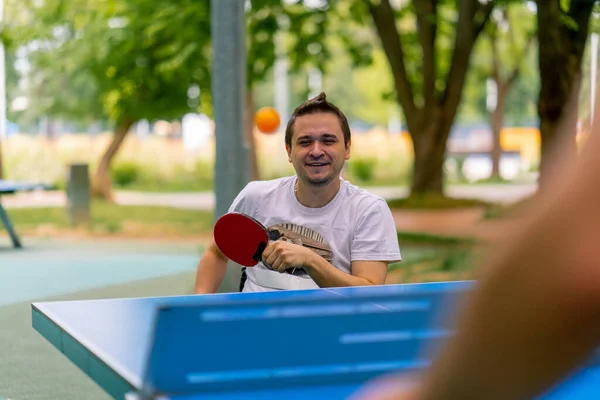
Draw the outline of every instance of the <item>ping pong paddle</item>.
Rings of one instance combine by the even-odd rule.
[[[270,240],[277,240],[283,235],[277,230],[268,230],[259,222],[255,219],[243,213],[232,212],[223,215],[217,221],[215,225],[213,234],[215,242],[220,251],[229,259],[243,266],[250,267],[255,266],[261,260],[263,252]]]

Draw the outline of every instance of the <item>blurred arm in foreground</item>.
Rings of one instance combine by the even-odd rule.
[[[414,400],[531,399],[543,393],[584,362],[600,344],[600,182],[600,127],[596,122],[588,140],[575,162],[561,163],[563,170],[556,170],[550,187],[540,194],[512,232],[508,234],[498,252],[488,260],[474,289],[456,321],[455,334],[438,354],[430,368],[419,377],[391,376],[374,383],[357,394],[357,398],[373,400],[394,399]],[[402,380],[413,385],[409,389],[398,386]],[[384,389],[383,382],[391,383],[395,388]]]

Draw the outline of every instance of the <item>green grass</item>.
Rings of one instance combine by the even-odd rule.
[[[422,244],[445,245],[459,245],[464,244],[468,245],[477,243],[475,239],[468,237],[462,237],[439,235],[417,232],[399,231],[397,235],[400,243]]]
[[[506,217],[509,211],[509,207],[502,205],[498,205],[496,206],[487,208],[484,212],[482,218],[485,220],[489,220],[498,219]]]
[[[518,216],[519,213],[525,211],[529,207],[531,202],[536,200],[533,196],[529,196],[515,203],[508,205],[503,205],[499,204],[487,208],[483,214],[482,218],[485,220],[489,220],[505,218],[510,218]]]
[[[403,178],[396,178],[376,179],[366,180],[366,181],[350,176],[347,177],[352,183],[367,189],[371,188],[384,187],[405,187],[410,185],[410,180]]]
[[[501,177],[489,177],[489,178],[477,180],[471,183],[472,184],[478,185],[493,184],[510,184],[515,183],[511,180],[508,180]]]
[[[428,194],[426,195],[412,195],[407,198],[395,199],[388,200],[389,207],[395,209],[420,209],[429,210],[452,209],[480,207],[489,207],[493,204],[484,201],[473,199],[458,199],[437,195]]]
[[[103,201],[93,200],[91,207],[91,220],[86,229],[93,232],[113,233],[131,230],[141,233],[188,234],[199,234],[208,232],[212,229],[213,219],[213,213],[206,211],[189,210],[166,207],[152,206],[123,206]],[[65,208],[60,207],[56,208],[40,208],[12,209],[6,210],[17,230],[22,231],[34,230],[42,226],[50,226],[56,229],[67,229],[71,228],[67,213]]]
[[[465,263],[468,259],[467,255],[471,253],[479,243],[474,238],[431,235],[426,233],[398,232],[397,234],[403,256],[403,261],[394,266],[400,268],[412,265],[419,264],[426,262],[438,262],[441,270],[452,270],[456,264]]]
[[[389,265],[389,272],[395,275],[394,282],[424,282],[471,279],[473,272],[475,254],[483,247],[475,238],[446,236],[415,232],[401,232],[397,233],[403,258],[402,262]]]
[[[474,246],[430,245],[432,244],[414,245],[415,244],[403,245],[401,244],[401,249],[403,256],[402,262],[391,264],[388,269],[390,273],[395,275],[394,279],[394,283],[446,281],[472,279],[474,275],[475,267],[474,261],[478,250]]]
[[[473,256],[481,246],[474,238],[437,235],[425,233],[401,231],[397,233],[403,258],[402,262],[390,265],[389,272],[399,274],[399,282],[415,282],[468,279],[471,275]],[[92,219],[88,226],[84,227],[86,231],[96,234],[112,234],[153,235],[166,238],[184,236],[210,234],[213,224],[213,212],[151,206],[122,206],[95,199],[92,204]],[[65,207],[47,208],[7,209],[9,214],[17,230],[21,233],[39,234],[46,228],[53,234],[71,230]]]
[[[120,190],[159,193],[166,193],[197,192],[212,191],[214,188],[214,183],[212,179],[199,179],[195,180],[187,179],[179,179],[169,180],[159,179],[141,178],[124,185],[114,184],[114,189]],[[370,180],[365,182],[352,178],[351,182],[365,188],[388,187],[401,187],[407,185],[407,182],[395,179],[383,180]],[[278,175],[269,178],[275,178],[280,176]],[[61,183],[61,189],[65,185]],[[269,179],[268,176],[263,179]]]
[[[135,181],[127,185],[115,185],[116,189],[121,190],[145,192],[162,193],[200,192],[204,192],[213,190],[213,180],[138,180],[140,181]]]

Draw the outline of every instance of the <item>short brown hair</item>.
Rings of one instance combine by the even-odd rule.
[[[317,96],[308,100],[296,108],[293,112],[287,124],[285,135],[285,142],[291,149],[291,144],[293,133],[294,124],[296,119],[301,116],[318,113],[331,113],[337,116],[344,136],[344,143],[347,146],[351,138],[351,131],[346,117],[340,109],[332,103],[328,102],[326,94],[322,92]]]

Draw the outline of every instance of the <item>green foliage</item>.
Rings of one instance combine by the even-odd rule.
[[[200,160],[195,163],[194,169],[194,178],[201,180],[212,180],[214,175],[214,165],[206,160]]]
[[[149,165],[143,165],[139,162],[127,161],[121,161],[112,167],[111,172],[111,176],[116,185],[129,190],[155,192],[180,192],[207,191],[213,189],[213,165],[205,160],[198,160],[191,169],[186,168],[182,165],[174,165],[171,172],[167,173]]]
[[[88,3],[82,0],[59,1],[48,0],[31,9],[35,25],[25,24],[14,28],[15,36],[20,38],[20,45],[28,45],[35,40],[46,45],[30,48],[28,57],[31,64],[29,96],[36,100],[37,114],[74,119],[109,119],[115,122],[124,119],[136,121],[143,118],[176,118],[189,111],[187,91],[193,84],[205,89],[209,86],[208,61],[207,52],[210,42],[208,19],[210,15],[207,2],[181,1],[176,4],[164,1],[159,5],[149,0],[130,0],[118,2],[107,0]]]
[[[279,29],[279,21],[283,15],[282,6],[280,0],[252,0],[246,16],[248,30],[247,41],[247,74],[248,86],[251,87],[257,81],[263,80],[265,76],[273,66],[276,58],[276,36]]]
[[[457,249],[457,250],[449,252],[446,257],[442,259],[439,269],[446,272],[459,270],[469,268],[472,261],[473,254],[471,250],[467,249]]]
[[[329,0],[329,5],[330,11],[328,17],[331,20],[330,25],[335,36],[343,45],[352,64],[356,67],[362,67],[370,65],[373,61],[373,55],[379,45],[378,39],[372,29],[370,16],[365,2],[359,1],[333,0]]]
[[[102,0],[89,4],[83,0],[47,0],[39,3],[27,0],[29,7],[12,27],[10,37],[15,39],[15,46],[26,46],[35,41],[45,44],[28,49],[31,69],[28,77],[31,83],[26,94],[35,101],[24,119],[33,120],[40,116],[60,117],[76,121],[109,120],[169,119],[178,118],[190,111],[212,112],[210,103],[211,43],[210,1],[181,0],[177,2],[162,0]],[[292,70],[299,71],[310,65],[324,70],[330,54],[324,40],[329,32],[329,7],[316,8],[303,0],[292,3],[282,0],[253,0],[248,2],[246,14],[248,32],[247,54],[249,87],[264,79],[275,63],[277,54],[276,42],[281,39],[282,47],[290,56]],[[188,98],[188,90],[192,87],[200,88],[199,97]]]
[[[16,117],[12,111],[9,103],[14,99],[19,96],[20,92],[19,86],[19,76],[15,64],[17,57],[17,48],[13,32],[13,26],[18,22],[18,15],[22,13],[19,8],[23,6],[13,0],[3,0],[5,3],[5,14],[3,24],[3,28],[1,32],[1,37],[5,50],[5,65],[6,93],[7,104],[6,115],[9,120],[14,121]]]
[[[357,117],[375,124],[386,127],[391,115],[395,115],[400,118],[401,111],[396,100],[386,95],[394,85],[392,76],[389,70],[384,52],[380,49],[375,49],[372,55],[372,63],[367,67],[355,68],[352,81],[352,88],[356,89],[356,94],[349,99],[352,105],[351,110]]]
[[[425,282],[446,281],[475,279],[476,267],[475,261],[482,248],[477,242],[466,239],[458,238],[453,242],[450,237],[447,242],[439,242],[435,236],[424,235],[423,241],[412,241],[399,233],[399,241],[404,256],[402,262],[392,264],[387,268],[394,283],[413,282]]]
[[[119,186],[125,187],[130,185],[139,179],[140,174],[140,170],[139,166],[135,163],[131,162],[120,162],[112,166],[111,171],[111,176],[114,183]]]
[[[372,180],[374,176],[374,168],[377,160],[373,159],[364,157],[360,157],[358,158],[353,158],[348,162],[350,173],[361,181],[364,182],[368,182]]]

